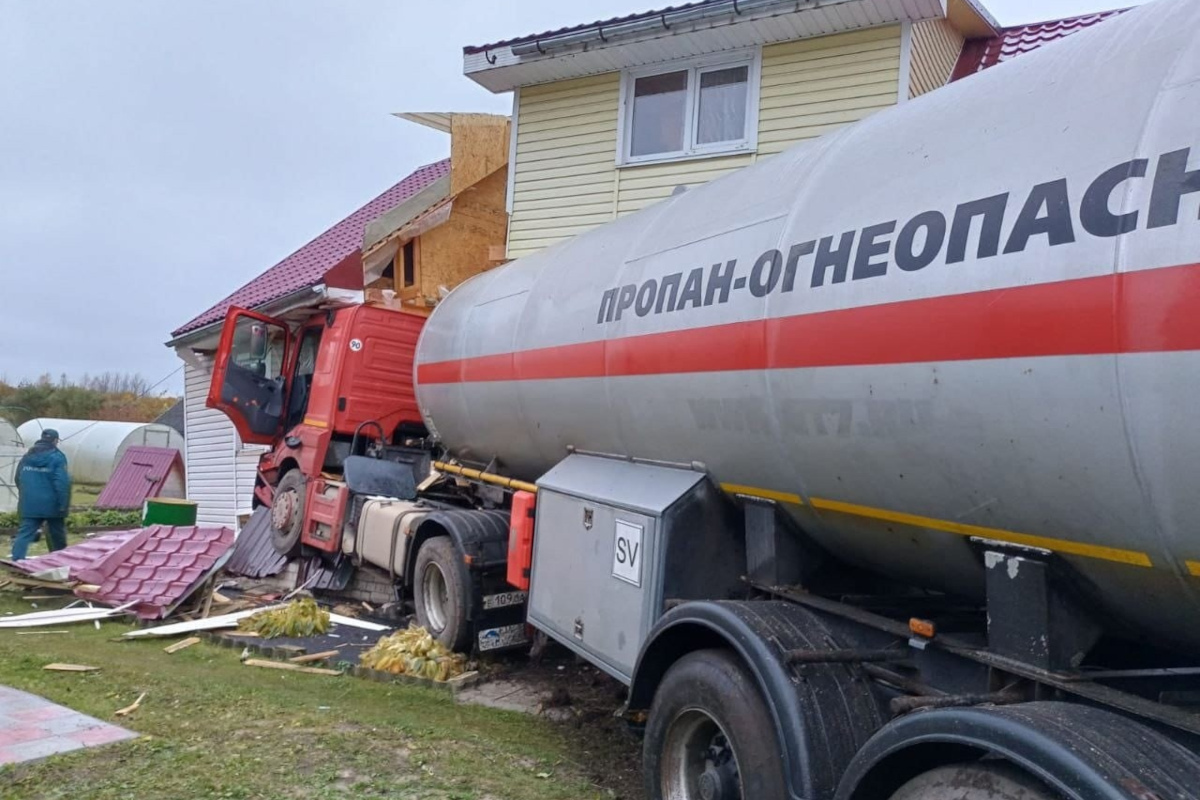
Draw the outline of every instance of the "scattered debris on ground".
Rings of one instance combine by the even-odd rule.
[[[165,653],[172,654],[196,644],[202,640],[198,637],[190,637],[163,648]]]
[[[99,671],[100,667],[68,663],[56,663],[44,665],[42,670],[52,671],[82,673]]]
[[[142,702],[148,694],[147,692],[142,692],[133,703],[114,712],[114,715],[118,717],[123,717],[131,714],[140,708]]]
[[[333,676],[342,676],[342,671],[324,668],[308,667],[290,663],[263,659],[247,659],[242,662],[246,666],[284,670],[306,674]]]
[[[392,674],[420,677],[443,682],[464,673],[467,668],[466,658],[460,654],[454,653],[432,637],[426,629],[414,626],[379,639],[375,646],[361,657],[360,663],[367,668]]]
[[[330,626],[330,613],[319,607],[314,599],[307,597],[293,601],[285,606],[259,612],[240,621],[237,630],[244,632],[248,631],[257,633],[264,638],[272,639],[282,637],[306,637],[327,632]]]

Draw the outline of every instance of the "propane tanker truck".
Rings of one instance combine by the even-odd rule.
[[[307,499],[305,543],[389,569],[431,629],[460,648],[499,638],[481,619],[499,604],[629,686],[624,716],[644,738],[645,791],[654,800],[1052,800],[1177,800],[1200,797],[1200,60],[1200,3],[1158,0],[1103,25],[470,280],[437,305],[413,348],[390,348],[415,381],[392,390],[407,409],[377,424],[312,411],[317,400],[350,415],[357,399],[339,377],[385,344],[352,335],[354,309],[328,315],[309,397],[289,402],[293,379],[279,379],[256,408],[318,413],[287,433],[289,453],[316,452],[313,430],[327,438],[304,468],[272,456],[259,490],[264,503],[288,492]]]

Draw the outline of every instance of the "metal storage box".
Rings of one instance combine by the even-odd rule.
[[[663,611],[666,599],[724,598],[734,592],[744,571],[744,544],[738,539],[740,528],[727,501],[702,472],[573,453],[539,480],[528,619],[533,625],[628,684],[645,636]]]

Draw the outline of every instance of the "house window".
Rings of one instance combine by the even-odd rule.
[[[623,140],[617,163],[626,164],[673,160],[753,150],[756,142],[758,55],[742,53],[734,57],[726,55],[719,59],[696,60],[650,71],[642,70],[627,72],[623,83],[622,122]]]
[[[404,244],[401,253],[403,281],[402,288],[411,288],[416,285],[415,248],[414,240],[410,240]]]

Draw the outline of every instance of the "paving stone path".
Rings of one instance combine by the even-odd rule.
[[[42,758],[55,754],[135,738],[138,734],[79,713],[31,694],[0,685],[0,766]]]

